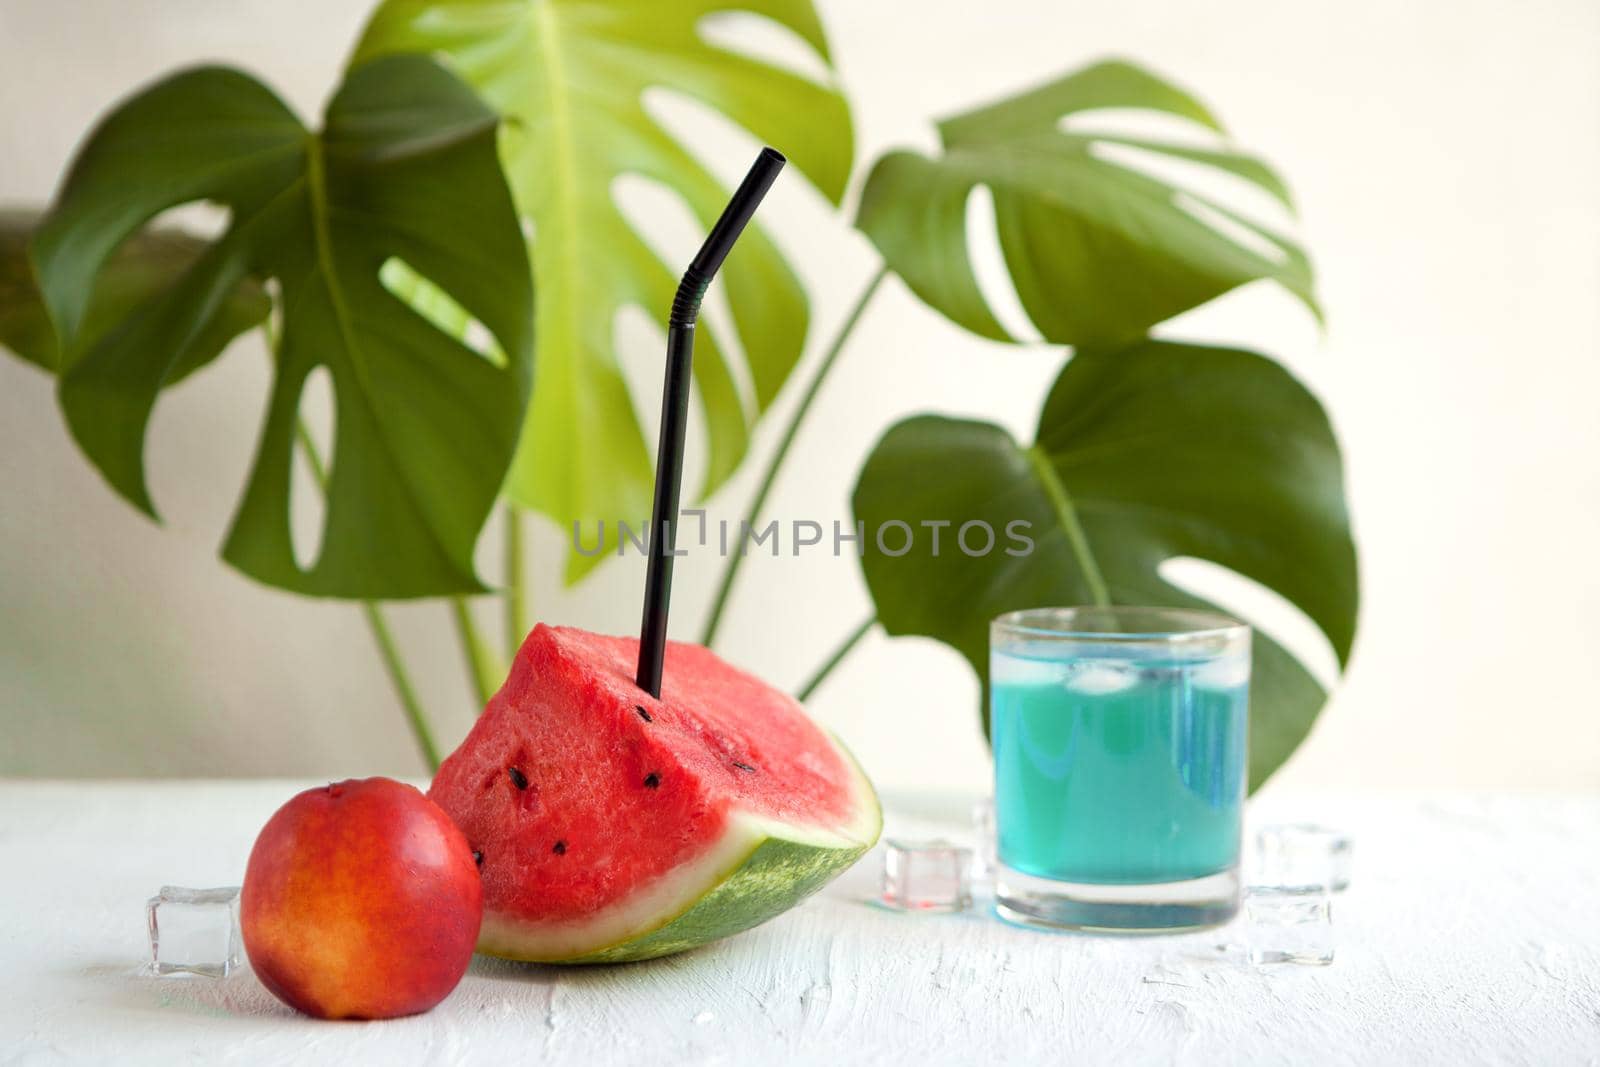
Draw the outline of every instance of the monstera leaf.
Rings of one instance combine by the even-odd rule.
[[[173,283],[177,277],[192,266],[204,248],[204,242],[170,227],[136,233],[114,252],[97,279],[85,320],[82,344],[92,346],[112,324],[120,321],[140,304]],[[60,370],[62,354],[35,279],[28,248],[44,214],[35,210],[0,210],[0,345],[52,374]],[[170,381],[175,381],[217,356],[230,340],[267,320],[271,302],[262,287],[251,279],[242,280],[190,349],[186,364],[175,367]]]
[[[1208,559],[1274,589],[1300,608],[1325,633],[1342,665],[1351,651],[1358,601],[1356,562],[1343,496],[1340,454],[1325,414],[1316,400],[1283,369],[1263,356],[1241,351],[1148,341],[1120,351],[1081,352],[1071,359],[1048,395],[1034,444],[1022,445],[994,424],[921,416],[900,422],[880,441],[864,466],[854,493],[855,514],[866,526],[864,572],[881,621],[888,633],[933,636],[960,651],[985,681],[984,717],[987,730],[987,624],[1001,612],[1032,607],[1102,603],[1182,606],[1204,603],[1160,578],[1158,566],[1175,556]],[[1301,664],[1269,636],[1256,633],[1251,698],[1251,782],[1261,783],[1303,740],[1324,700],[1325,692]],[[924,523],[948,522],[937,550]],[[898,519],[914,534],[892,526],[879,539],[873,532]]]
[[[664,263],[629,223],[612,197],[614,181],[627,174],[655,180],[679,194],[707,229],[725,205],[729,191],[643,107],[643,94],[653,88],[672,91],[708,105],[781,150],[832,200],[839,201],[851,166],[852,138],[847,104],[835,90],[713,43],[705,34],[709,16],[738,12],[763,16],[796,35],[826,61],[828,44],[809,0],[389,0],[379,7],[357,48],[356,59],[406,50],[441,54],[507,118],[501,151],[520,211],[530,220],[538,294],[535,386],[531,411],[507,488],[513,500],[544,512],[565,528],[605,518],[611,544],[616,518],[636,522],[650,514],[653,470],[636,410],[658,406],[657,384],[634,403],[621,370],[613,328],[619,309],[631,305],[664,322],[683,263]],[[806,299],[796,277],[767,235],[751,226],[721,272],[753,394],[745,396],[730,369],[725,337],[702,321],[693,371],[707,430],[705,493],[720,485],[744,457],[753,422],[775,397],[802,351],[808,324]],[[602,557],[569,554],[567,578],[574,581]]]
[[[1223,127],[1198,101],[1166,82],[1124,62],[1104,62],[1004,101],[940,122],[943,152],[934,158],[900,150],[878,160],[864,189],[857,222],[895,272],[927,303],[965,328],[990,338],[1009,340],[978,287],[967,251],[967,201],[976,186],[991,190],[1001,251],[1022,306],[1047,341],[1102,346],[1135,340],[1156,324],[1251,280],[1273,279],[1316,311],[1310,266],[1299,246],[1208,195],[1186,190],[1124,164],[1129,150],[1230,173],[1289,206],[1285,183],[1262,162],[1224,147],[1194,147],[1145,137],[1076,131],[1062,121],[1098,109],[1136,109],[1183,120],[1219,134]]]
[[[232,564],[264,582],[304,593],[365,598],[422,596],[481,589],[472,568],[472,548],[509,463],[520,426],[529,377],[532,287],[517,219],[496,156],[496,116],[458,79],[424,57],[395,57],[355,69],[329,104],[324,131],[315,135],[269,90],[240,72],[201,68],[170,77],[122,104],[90,135],[33,247],[37,280],[63,354],[60,403],[78,443],[121,494],[153,515],[143,464],[143,436],[160,389],[217,353],[242,284],[273,279],[281,289],[281,322],[274,380],[254,466],[222,553]],[[288,528],[291,453],[303,384],[318,366],[328,368],[335,396],[334,452],[319,557],[304,570],[295,562]],[[163,209],[202,199],[228,209],[228,229],[122,309],[115,321],[95,322],[130,237]],[[397,262],[449,293],[494,335],[506,359],[499,367],[437,328],[383,286],[379,272]]]

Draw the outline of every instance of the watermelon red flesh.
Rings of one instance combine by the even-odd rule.
[[[819,886],[872,844],[880,826],[876,797],[852,759],[789,698],[698,646],[669,643],[660,701],[633,684],[638,641],[540,625],[527,639],[506,682],[460,748],[444,762],[428,795],[456,820],[481,859],[486,902],[482,950],[524,959],[629,958],[661,954],[759,922]]]

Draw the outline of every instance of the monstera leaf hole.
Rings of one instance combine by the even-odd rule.
[[[1066,116],[1056,124],[1059,130],[1088,138],[1087,153],[1095,159],[1146,176],[1173,188],[1172,204],[1226,240],[1281,267],[1290,261],[1288,250],[1259,232],[1291,233],[1296,223],[1287,190],[1275,184],[1266,187],[1235,173],[1177,155],[1122,141],[1133,132],[1149,143],[1191,149],[1198,152],[1229,152],[1229,142],[1216,132],[1198,124],[1161,114],[1125,109],[1105,109]]]
[[[1003,329],[1019,342],[1036,343],[1043,340],[1041,333],[1029,318],[1007,268],[999,237],[993,192],[987,184],[976,184],[968,195],[965,214],[966,247],[980,294],[990,313]]]
[[[1287,266],[1290,258],[1286,250],[1263,235],[1259,231],[1185,192],[1180,192],[1173,199],[1174,205],[1222,238],[1281,267]]]
[[[1185,158],[1117,140],[1135,130],[1156,143],[1189,147],[1201,152],[1228,151],[1227,141],[1204,127],[1165,116],[1118,109],[1072,115],[1059,122],[1057,128],[1090,138],[1086,149],[1093,158],[1148,177],[1173,188],[1172,203],[1223,238],[1282,267],[1290,258],[1284,248],[1253,229],[1252,225],[1275,232],[1291,232],[1296,222],[1285,189],[1268,189],[1234,173]],[[1195,194],[1203,195],[1235,212],[1243,222],[1235,219]],[[1093,139],[1098,131],[1109,139]]]
[[[790,28],[767,16],[750,11],[723,11],[704,16],[696,24],[696,33],[707,44],[727,52],[791,72],[822,86],[832,85],[836,81],[821,54]]]
[[[264,322],[269,345],[274,346],[282,335],[284,323],[284,305],[283,288],[280,279],[272,277],[265,280],[261,286],[268,303],[267,313]],[[276,351],[271,351],[268,355],[276,359]]]
[[[441,288],[419,273],[400,257],[389,257],[380,268],[379,280],[383,287],[426,321],[498,369],[506,369],[509,361],[504,351],[495,340],[491,331]]]
[[[124,245],[158,231],[180,232],[200,242],[214,242],[223,236],[232,226],[233,214],[230,206],[207,200],[201,200],[172,207],[161,211],[146,222]]]
[[[335,455],[337,404],[332,376],[326,366],[316,366],[306,377],[302,384],[298,407],[298,429],[293,446],[294,456],[290,492],[290,533],[295,562],[303,572],[311,573],[320,557],[327,509],[324,481],[337,459]]]
[[[660,393],[662,386],[662,364],[665,348],[665,331],[657,317],[638,304],[628,304],[619,308],[613,318],[612,328],[619,369],[626,383],[628,395],[641,437],[653,449],[659,435],[660,419]],[[692,393],[689,411],[688,445],[692,450],[699,442],[705,426],[700,416],[701,404],[697,393]],[[639,515],[605,515],[592,518],[637,520]],[[685,466],[688,470],[699,469],[686,459]]]
[[[1084,139],[1090,155],[1182,189],[1187,187],[1218,199],[1268,225],[1289,228],[1294,225],[1293,202],[1280,179],[1261,184],[1249,177],[1162,149],[1168,148],[1195,153],[1225,153],[1234,149],[1227,137],[1216,130],[1196,122],[1162,113],[1133,109],[1111,108],[1072,113],[1057,122],[1057,130]]]

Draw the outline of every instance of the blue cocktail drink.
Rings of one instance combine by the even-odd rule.
[[[1000,880],[996,897],[1008,917],[1075,927],[1140,930],[1191,927],[1225,921],[1237,909],[1237,877],[1245,780],[1250,662],[1248,627],[1212,613],[1158,609],[1110,608],[1019,612],[996,621],[992,640],[990,685]]]
[[[1248,661],[1190,660],[1104,647],[1066,658],[995,655],[991,679],[994,750],[997,765],[997,805],[1003,813],[999,845],[1011,866],[1039,877],[1108,884],[1172,881],[1201,877],[1228,869],[1238,861],[1242,774],[1248,699]]]

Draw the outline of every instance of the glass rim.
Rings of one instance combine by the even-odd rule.
[[[991,620],[991,632],[1013,636],[1063,640],[1089,640],[1103,642],[1178,642],[1223,639],[1249,635],[1250,625],[1223,612],[1196,608],[1137,605],[1075,605],[1070,606],[1021,609],[1004,613]],[[1165,624],[1143,628],[1072,625],[1067,621],[1075,616],[1095,613],[1130,619],[1144,619],[1152,623],[1165,619]]]

